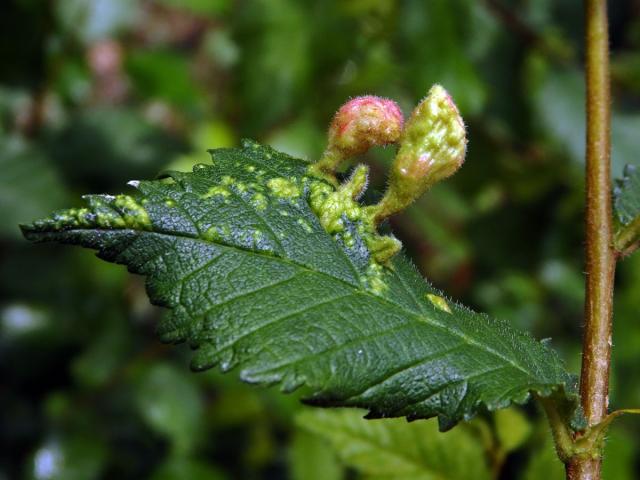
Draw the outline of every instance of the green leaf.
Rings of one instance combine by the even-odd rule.
[[[218,364],[224,372],[238,367],[240,377],[248,383],[279,384],[286,393],[303,386],[307,402],[325,406],[348,406],[368,408],[370,417],[406,416],[411,419],[438,416],[443,431],[485,409],[493,410],[529,400],[531,392],[556,398],[563,413],[572,413],[577,398],[573,380],[554,351],[527,334],[513,330],[507,322],[488,318],[443,298],[441,293],[428,284],[401,253],[382,265],[375,259],[397,243],[372,231],[363,219],[363,208],[322,179],[309,175],[308,163],[245,140],[241,149],[212,150],[213,164],[195,166],[193,173],[169,172],[164,180],[132,182],[139,195],[87,195],[88,208],[66,210],[22,228],[27,238],[34,241],[58,241],[98,249],[100,258],[127,265],[130,271],[147,276],[147,290],[152,301],[173,311],[158,327],[165,342],[188,342],[197,350],[191,366],[198,371]],[[327,194],[332,202],[318,203]]]
[[[542,478],[549,480],[565,480],[565,469],[558,457],[551,442],[543,442],[541,446],[534,452],[525,468],[522,476],[522,480],[538,480]]]
[[[624,177],[618,182],[618,186],[614,190],[614,206],[617,217],[621,224],[627,225],[635,220],[640,214],[640,173],[636,167],[632,165],[627,165],[624,170]]]
[[[17,138],[5,137],[0,142],[0,189],[0,237],[19,238],[18,222],[45,215],[53,208],[62,207],[66,199],[66,190],[59,177],[45,156],[38,150],[29,146]]]
[[[631,480],[637,477],[637,472],[635,464],[636,441],[635,436],[630,434],[619,428],[613,428],[607,434],[607,440],[603,457],[602,474],[604,479]]]
[[[127,70],[134,83],[135,89],[139,92],[151,97],[158,97],[184,109],[197,107],[203,96],[190,72],[190,66],[188,60],[183,56],[171,51],[145,50],[137,50],[129,54],[126,63]]]
[[[292,0],[260,0],[245,4],[240,4],[235,7],[233,37],[242,53],[239,57],[236,73],[243,80],[237,84],[237,98],[242,99],[241,104],[244,114],[243,131],[261,132],[269,127],[273,127],[294,111],[296,106],[306,101],[305,89],[313,79],[313,55],[310,42],[313,29],[309,28],[308,21],[311,9],[303,2]]]
[[[196,460],[180,457],[171,457],[161,465],[151,476],[151,480],[175,480],[179,479],[200,480],[226,480],[226,476],[209,464]]]
[[[617,218],[622,225],[627,225],[635,220],[640,214],[640,173],[634,165],[629,164],[625,166],[623,178],[617,181],[617,185],[614,189],[614,207]]]
[[[477,68],[472,61],[472,57],[478,54],[485,44],[490,43],[491,29],[486,22],[473,26],[474,21],[478,21],[475,3],[467,0],[432,0],[428,2],[417,0],[408,0],[400,11],[399,32],[399,43],[402,47],[397,54],[402,56],[408,68],[404,78],[419,95],[423,94],[425,86],[435,83],[446,85],[462,112],[466,114],[478,114],[486,103],[487,89],[480,76]],[[467,45],[460,40],[467,38],[474,39]],[[428,63],[419,59],[429,58]]]
[[[299,427],[317,435],[329,442],[342,461],[364,474],[365,478],[391,480],[463,480],[471,479],[482,480],[491,478],[481,442],[468,428],[460,428],[442,435],[438,433],[436,422],[415,422],[409,423],[400,419],[390,419],[367,421],[362,418],[363,412],[343,409],[344,410],[325,410],[303,411],[295,418]]]
[[[191,451],[202,433],[204,410],[200,393],[191,379],[182,375],[173,367],[167,364],[157,364],[149,369],[141,380],[136,393],[136,402],[141,415],[150,426],[160,433],[165,435],[171,439],[176,453],[183,454]]]
[[[618,184],[614,190],[614,206],[615,214],[619,223],[614,242],[617,250],[623,254],[627,254],[636,249],[640,240],[640,173],[636,167],[632,165],[626,165],[623,178],[617,182]]]
[[[551,138],[567,152],[573,161],[582,165],[585,157],[585,109],[584,102],[585,94],[584,73],[576,69],[550,70],[544,74],[534,96],[535,109],[541,126]],[[611,156],[611,168],[614,175],[620,175],[626,163],[635,158],[638,146],[637,133],[640,126],[640,115],[623,113],[615,110],[612,113],[611,143],[612,147]]]
[[[496,434],[503,449],[507,452],[513,451],[521,446],[528,438],[531,434],[532,430],[532,426],[525,415],[515,408],[501,410],[496,412],[494,417]]]
[[[340,480],[344,478],[344,470],[339,462],[336,454],[328,444],[316,435],[314,435],[302,430],[298,430],[294,434],[291,444],[291,449],[289,455],[289,461],[292,480]]]
[[[125,327],[126,321],[117,317],[110,319],[102,329],[94,328],[93,332],[95,339],[87,345],[85,351],[74,359],[71,370],[75,378],[81,385],[95,388],[105,384],[122,368],[125,362],[131,355],[131,331]]]
[[[46,147],[52,162],[60,167],[65,178],[70,184],[87,183],[104,191],[112,189],[113,185],[130,179],[129,175],[140,176],[154,175],[160,168],[169,163],[182,148],[181,143],[133,110],[122,107],[100,107],[96,106],[70,118],[63,127],[52,132]]]
[[[228,0],[160,0],[159,3],[168,7],[187,11],[196,15],[205,16],[214,16],[217,14],[223,13],[229,10],[231,6],[231,2]]]

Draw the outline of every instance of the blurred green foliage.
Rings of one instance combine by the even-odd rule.
[[[446,436],[476,436],[476,445],[463,451],[482,459],[472,472],[487,468],[491,478],[553,478],[561,470],[538,412],[530,406],[479,419],[431,442],[433,424],[365,423],[352,412],[301,413],[297,397],[256,390],[215,373],[188,374],[188,347],[166,347],[157,342],[153,329],[162,312],[148,304],[141,280],[94,258],[90,252],[53,246],[30,246],[20,239],[17,223],[43,216],[88,191],[119,192],[128,179],[151,177],[164,168],[186,169],[207,159],[205,148],[235,145],[240,137],[251,137],[295,155],[316,159],[323,147],[324,132],[332,114],[349,96],[368,93],[394,97],[407,113],[435,81],[452,92],[468,124],[470,141],[466,165],[453,179],[432,189],[417,205],[393,220],[393,227],[424,274],[453,297],[551,339],[574,371],[578,371],[582,304],[584,119],[582,69],[582,2],[575,0],[315,0],[57,0],[8,0],[0,3],[0,376],[0,479],[225,479],[326,479],[373,478],[387,467],[385,457],[338,443],[339,429],[330,427],[344,415],[360,430],[410,430],[418,442],[443,448],[441,460],[460,448]],[[640,140],[640,17],[636,1],[611,2],[614,174],[620,177],[624,163],[636,163]],[[640,256],[621,262],[617,282],[611,406],[640,406],[640,324],[639,320]],[[631,479],[639,462],[640,425],[632,419],[615,425],[604,460],[608,478]],[[392,151],[379,148],[362,159],[373,167],[372,184],[381,190]],[[466,468],[459,462],[447,479]]]

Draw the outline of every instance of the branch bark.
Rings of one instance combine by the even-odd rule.
[[[587,90],[586,183],[586,286],[585,321],[580,389],[583,409],[589,426],[597,424],[607,416],[611,344],[613,288],[616,256],[613,246],[613,235],[610,166],[610,92],[607,0],[585,0],[586,26],[586,84]],[[567,478],[571,480],[600,480],[601,460],[600,456],[592,457],[580,456],[572,458],[567,465]]]

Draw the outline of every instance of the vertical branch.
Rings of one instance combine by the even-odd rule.
[[[607,0],[585,0],[586,12],[586,49],[587,125],[586,148],[586,288],[585,321],[580,389],[583,409],[589,425],[598,424],[607,415],[611,344],[613,287],[616,257],[613,247],[612,226],[610,163],[610,102]],[[567,477],[573,480],[595,480],[600,478],[601,459],[597,458],[576,457],[567,465]]]

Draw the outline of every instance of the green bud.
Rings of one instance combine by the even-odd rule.
[[[418,198],[432,185],[450,176],[457,171],[464,162],[466,151],[466,135],[465,126],[456,106],[444,88],[439,85],[434,85],[426,97],[414,110],[406,124],[400,140],[400,147],[392,166],[388,190],[380,203],[374,207],[377,222],[403,209]]]

